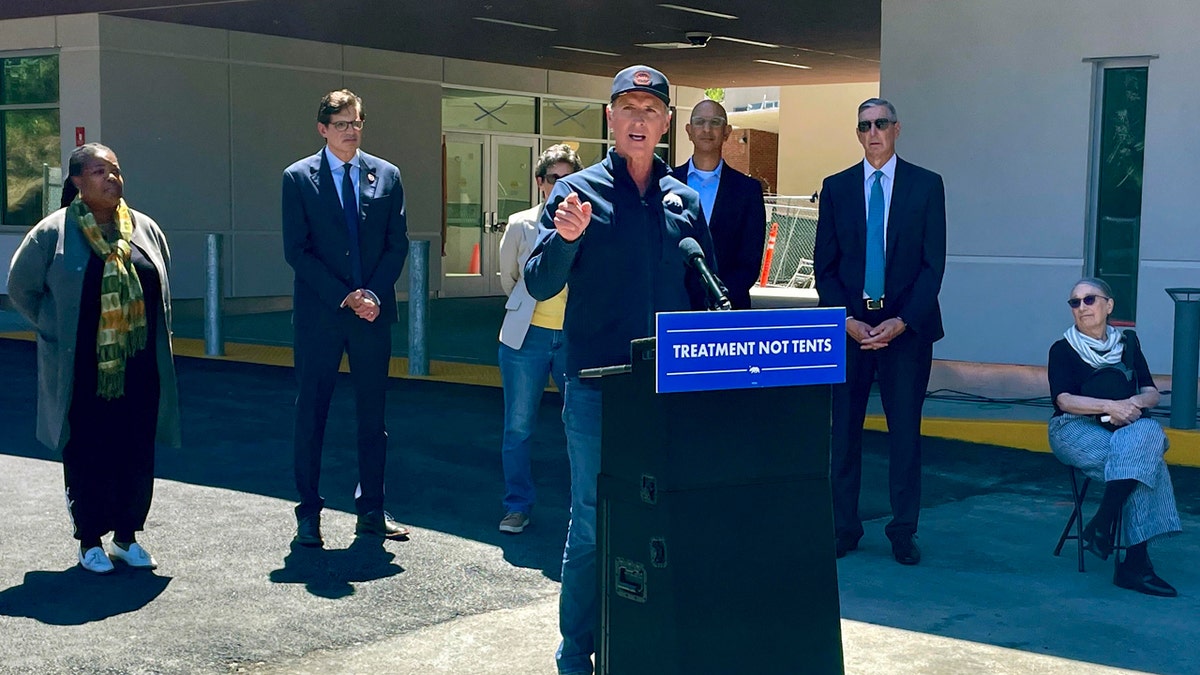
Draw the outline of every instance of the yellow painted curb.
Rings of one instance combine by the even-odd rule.
[[[226,342],[224,356],[209,356],[204,353],[204,341],[199,339],[175,337],[172,342],[175,355],[181,357],[287,367],[294,367],[293,351],[291,347]],[[430,376],[414,376],[408,374],[408,358],[394,357],[389,362],[389,377],[494,387],[501,387],[499,369],[493,366],[441,361],[430,361]],[[0,333],[0,339],[11,339],[32,341],[36,338],[32,331]],[[349,372],[348,359],[344,357],[340,368],[341,372]],[[551,381],[547,391],[558,391]]]
[[[1049,453],[1046,422],[941,418],[924,418],[922,422],[921,435]],[[408,374],[408,359],[394,356],[389,365],[389,376],[395,378],[495,387],[501,387],[499,369],[495,366],[439,361],[430,361],[430,376],[413,376]],[[177,356],[287,367],[293,367],[293,355],[290,347],[236,343],[225,343],[226,355],[221,357],[205,356],[203,339],[175,338],[173,344]],[[1181,430],[1166,428],[1170,444],[1166,460],[1172,465],[1200,467],[1200,431]],[[864,428],[879,431],[888,431],[884,416],[873,415],[866,418]],[[32,332],[0,333],[0,338],[32,341],[35,336]],[[349,372],[348,361],[343,359],[341,372]],[[557,391],[551,381],[546,390]]]
[[[1009,447],[1039,452],[1049,452],[1046,422],[1030,421],[963,419],[950,418],[926,418],[922,420],[921,433],[926,436]],[[1193,467],[1200,467],[1200,431],[1164,428],[1171,445],[1166,456],[1168,464]],[[887,431],[886,419],[879,414],[866,417],[864,428],[877,431]]]
[[[494,387],[501,387],[501,381],[498,368],[494,366],[432,360],[430,364],[430,376],[416,376],[408,374],[408,358],[392,357],[389,364],[389,378],[410,379]],[[293,351],[290,347],[236,343],[225,343],[225,356],[215,357],[205,355],[203,340],[188,338],[177,338],[172,341],[176,356],[290,367],[294,365]],[[349,373],[348,358],[343,357],[340,370]]]

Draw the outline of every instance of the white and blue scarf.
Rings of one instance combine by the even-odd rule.
[[[1083,361],[1096,368],[1108,365],[1114,365],[1121,362],[1124,349],[1121,332],[1111,326],[1107,326],[1104,340],[1095,339],[1080,332],[1075,325],[1073,325],[1065,331],[1064,336],[1067,341]]]

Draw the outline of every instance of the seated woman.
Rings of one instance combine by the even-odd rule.
[[[1049,350],[1048,378],[1055,411],[1048,427],[1050,447],[1059,461],[1079,468],[1087,476],[1106,485],[1099,509],[1083,530],[1084,548],[1106,560],[1114,548],[1113,534],[1116,519],[1124,505],[1122,528],[1128,546],[1125,560],[1118,565],[1113,584],[1150,595],[1176,597],[1176,589],[1156,575],[1146,550],[1149,540],[1178,533],[1181,529],[1170,477],[1163,456],[1169,444],[1162,427],[1142,412],[1158,404],[1159,394],[1137,341],[1107,324],[1115,303],[1109,285],[1100,279],[1086,278],[1076,283],[1068,300],[1075,322]]]

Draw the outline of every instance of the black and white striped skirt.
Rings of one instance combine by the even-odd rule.
[[[1143,418],[1111,432],[1093,418],[1068,413],[1052,418],[1048,426],[1049,442],[1054,455],[1063,463],[1077,467],[1094,481],[1133,479],[1139,483],[1127,500],[1123,513],[1123,530],[1126,545],[1134,545],[1161,536],[1168,536],[1181,532],[1181,523],[1164,454],[1168,447],[1168,440],[1161,426],[1154,419]]]

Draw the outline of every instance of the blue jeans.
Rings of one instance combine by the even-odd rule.
[[[530,514],[535,501],[535,491],[531,470],[531,449],[530,438],[536,425],[540,404],[548,376],[552,376],[560,391],[564,389],[565,365],[565,349],[561,331],[531,325],[520,349],[516,350],[502,343],[499,347],[499,361],[504,397],[504,430],[502,440],[502,462],[505,481],[505,496],[503,501],[506,511]]]
[[[601,446],[601,394],[598,381],[569,377],[566,384],[563,414],[571,472],[571,515],[563,558],[560,604],[560,629],[562,640],[555,655],[559,673],[590,674],[594,671],[591,658],[595,648],[595,635],[598,625],[598,579],[596,565],[597,478],[600,468]]]

